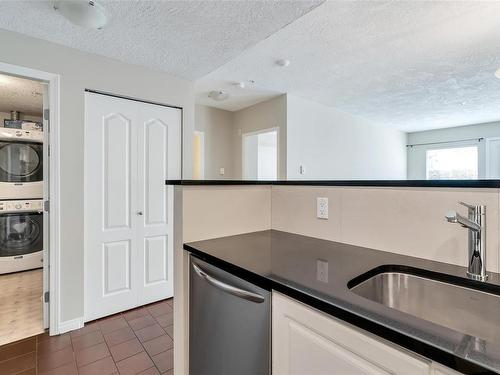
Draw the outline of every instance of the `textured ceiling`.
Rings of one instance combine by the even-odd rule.
[[[4,1],[0,2],[0,28],[18,32],[88,52],[98,54],[131,63],[162,70],[177,76],[192,79],[196,79],[213,70],[236,56],[245,49],[253,45],[302,15],[322,2],[320,1],[138,1],[114,1],[104,0],[98,1],[106,10],[110,22],[101,30],[88,30],[74,25],[52,9],[52,1]]]
[[[0,112],[20,111],[25,114],[37,116],[42,116],[43,100],[42,94],[43,90],[40,82],[4,75],[0,74]]]
[[[465,1],[461,2],[439,1],[370,1],[342,2],[328,1],[254,46],[206,76],[197,83],[198,96],[204,100],[207,88],[230,87],[229,82],[255,80],[254,88],[271,92],[286,92],[323,103],[379,123],[410,131],[470,124],[500,120],[500,80],[494,77],[494,73],[500,66],[500,2]],[[241,109],[242,99],[235,98],[233,107],[230,99],[225,103],[212,103],[230,110]],[[289,67],[282,69],[273,63],[278,57],[292,60]],[[245,90],[250,97],[253,91],[251,87]]]

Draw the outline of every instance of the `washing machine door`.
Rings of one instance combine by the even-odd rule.
[[[43,181],[43,145],[39,143],[23,142],[6,142],[2,141],[0,144],[0,182],[32,182]]]
[[[4,214],[0,215],[0,257],[10,257],[23,255],[32,253],[43,250],[43,213],[13,213],[11,214]]]

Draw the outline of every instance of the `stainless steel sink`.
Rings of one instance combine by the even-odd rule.
[[[492,342],[500,342],[500,296],[494,294],[405,273],[395,272],[382,272],[351,287],[351,291],[358,295],[386,306],[409,314],[422,319]]]

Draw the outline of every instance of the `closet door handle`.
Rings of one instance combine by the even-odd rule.
[[[142,216],[143,216],[143,212],[142,211],[138,211],[137,214],[137,215]]]

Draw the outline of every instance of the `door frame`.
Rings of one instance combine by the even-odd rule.
[[[41,81],[47,82],[49,86],[49,143],[50,147],[49,172],[49,187],[48,196],[50,204],[49,225],[49,264],[43,267],[49,267],[49,334],[54,335],[59,334],[60,330],[60,249],[60,139],[60,76],[56,74],[11,64],[0,62],[0,73],[4,73],[9,75]]]
[[[250,136],[267,133],[271,132],[276,131],[277,135],[277,151],[276,149],[277,157],[277,180],[279,180],[280,172],[280,129],[277,125],[276,127],[266,128],[244,133],[241,134],[241,152],[242,150],[241,159],[241,175],[242,179],[245,179],[244,173],[245,165],[245,137]]]

